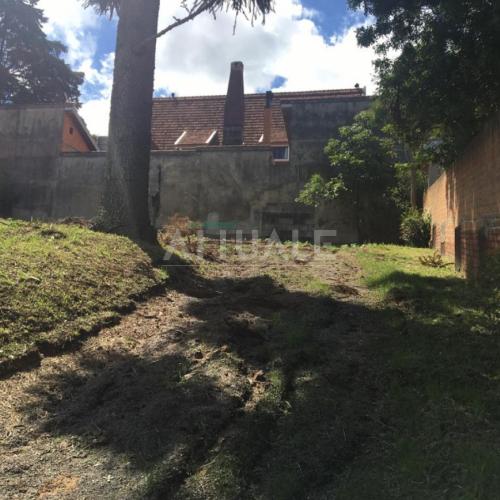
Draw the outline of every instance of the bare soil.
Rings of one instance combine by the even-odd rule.
[[[343,408],[320,418],[326,434],[316,437],[328,447],[328,438],[339,444],[327,459],[330,472],[314,469],[314,435],[310,446],[294,442],[291,453],[283,439],[298,426],[308,436],[307,423],[289,415],[300,415],[304,397],[309,397],[307,408],[318,408],[316,402],[345,396],[354,380],[366,380],[367,375],[360,375],[365,340],[375,333],[369,293],[360,283],[360,271],[349,253],[324,251],[318,256],[306,250],[305,256],[290,259],[266,255],[248,262],[233,252],[197,267],[178,267],[171,269],[172,281],[165,293],[149,300],[115,325],[84,341],[80,350],[43,359],[40,367],[0,380],[0,497],[5,499],[58,498],[78,499],[119,498],[295,498],[298,491],[277,486],[297,473],[308,498],[334,498],[329,483],[342,461],[349,459],[364,436]],[[365,407],[375,402],[374,389],[363,385],[362,410],[354,405],[350,411],[363,418]],[[289,463],[275,479],[266,470],[282,470],[284,461],[302,447],[305,463]],[[257,428],[260,442],[250,443],[250,423]],[[231,466],[214,466],[227,456]],[[300,329],[293,329],[305,317]]]

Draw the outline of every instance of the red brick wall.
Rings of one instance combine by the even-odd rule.
[[[472,276],[476,274],[483,256],[500,250],[500,114],[487,124],[481,134],[476,137],[467,148],[460,159],[429,188],[424,198],[424,209],[432,216],[433,232],[433,246],[445,255],[458,260],[457,266]],[[459,241],[455,241],[455,233],[458,227]]]

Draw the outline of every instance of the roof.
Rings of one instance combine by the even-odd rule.
[[[156,98],[153,102],[152,140],[152,149],[157,150],[166,150],[179,148],[186,146],[221,145],[223,136],[225,95],[205,96]],[[271,144],[284,145],[289,142],[281,106],[283,102],[309,100],[341,99],[366,96],[363,89],[344,89],[342,90],[331,90],[296,92],[286,92],[274,93],[272,109],[272,129]],[[266,100],[266,94],[245,94],[245,115],[244,144],[248,146],[262,145],[260,141],[264,131],[264,112]]]

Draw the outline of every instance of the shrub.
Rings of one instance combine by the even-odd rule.
[[[172,245],[181,244],[188,253],[196,254],[200,245],[198,233],[202,228],[202,225],[198,222],[193,221],[188,217],[177,214],[173,215],[175,216],[170,217],[167,224],[160,231],[158,235],[160,242],[165,245]]]
[[[416,247],[428,247],[430,242],[431,234],[431,220],[430,216],[419,211],[420,210],[411,209],[404,214],[402,220],[400,228],[400,235],[402,240],[406,245]]]
[[[481,270],[480,277],[482,284],[496,290],[500,293],[500,252],[497,252],[496,254],[488,256],[483,262],[481,266]]]

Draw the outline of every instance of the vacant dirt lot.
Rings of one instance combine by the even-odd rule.
[[[339,422],[346,410],[327,408],[337,391],[348,392],[352,373],[360,371],[360,344],[372,329],[366,308],[367,292],[358,285],[359,272],[348,255],[325,250],[317,257],[305,246],[298,257],[291,257],[289,249],[276,247],[270,252],[259,251],[260,258],[239,257],[231,247],[215,262],[204,262],[200,267],[171,267],[171,286],[165,294],[141,305],[119,324],[86,341],[78,351],[44,359],[41,366],[0,381],[0,465],[2,498],[115,498],[134,497],[193,498],[282,497],[327,486],[334,464],[353,452],[360,438],[352,421]],[[364,401],[350,405],[370,403],[370,388],[364,388]],[[335,443],[335,450],[328,451],[328,443]],[[342,364],[335,367],[334,360],[342,359]]]

